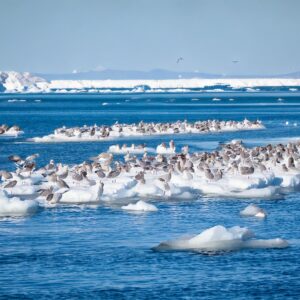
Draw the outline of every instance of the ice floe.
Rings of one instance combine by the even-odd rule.
[[[152,148],[148,147],[147,148],[145,144],[135,145],[136,144],[131,144],[131,146],[127,146],[127,144],[123,144],[122,146],[118,144],[114,145],[111,145],[108,150],[108,152],[118,154],[124,154],[129,153],[142,154],[146,152],[153,152],[156,151]]]
[[[161,154],[175,154],[176,152],[176,148],[173,140],[172,139],[169,143],[169,147],[164,143],[161,144],[157,146],[156,151],[156,153]]]
[[[9,126],[5,124],[4,124],[0,126],[0,137],[3,136],[17,136],[23,133],[24,133],[19,126],[15,125],[11,126]]]
[[[0,191],[0,217],[21,217],[34,214],[38,209],[38,204],[36,201],[32,200],[20,200],[22,199],[16,197],[10,198],[8,196],[6,192],[1,190]]]
[[[153,212],[158,211],[157,207],[152,204],[146,203],[145,201],[141,200],[134,204],[131,204],[131,203],[125,206],[120,207],[124,210],[133,211],[151,212]]]
[[[246,217],[252,217],[265,218],[267,215],[266,211],[259,207],[253,204],[250,204],[244,209],[240,212],[240,215]]]
[[[38,142],[69,142],[92,141],[100,141],[124,137],[137,136],[162,135],[184,134],[188,134],[192,133],[197,134],[212,132],[234,131],[247,130],[256,130],[263,129],[264,127],[261,121],[250,121],[246,119],[242,121],[226,121],[212,120],[192,122],[183,121],[179,121],[172,123],[146,123],[142,121],[137,124],[122,124],[116,123],[111,126],[96,126],[98,125],[90,126],[74,127],[70,128],[64,127],[56,129],[53,134],[51,134],[41,137],[35,137],[29,140],[31,141]]]
[[[221,145],[221,149],[210,152],[199,152],[191,153],[187,151],[169,155],[144,153],[140,156],[127,153],[123,159],[116,160],[112,153],[102,153],[92,158],[92,162],[85,162],[75,165],[65,165],[51,161],[46,165],[38,168],[34,161],[36,154],[23,159],[17,156],[10,156],[10,160],[16,163],[19,168],[14,172],[0,171],[1,179],[0,190],[4,190],[11,198],[15,196],[35,198],[43,205],[50,203],[92,203],[102,201],[114,202],[123,199],[150,198],[157,199],[181,199],[192,198],[196,196],[223,197],[239,199],[244,198],[277,199],[285,193],[298,190],[300,186],[300,142],[247,148],[238,140],[231,143]]]
[[[199,234],[189,238],[182,238],[175,240],[163,242],[153,249],[160,251],[170,250],[173,251],[183,251],[210,252],[231,251],[235,251],[245,249],[269,249],[276,248],[280,249],[288,247],[288,242],[285,240],[280,238],[270,239],[255,239],[254,234],[249,229],[237,226],[229,228],[219,225],[218,225],[205,230]]]

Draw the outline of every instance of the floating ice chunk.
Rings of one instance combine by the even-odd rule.
[[[159,145],[158,145],[156,149],[156,153],[161,154],[175,154],[176,152],[176,147],[166,147],[165,145],[161,144]]]
[[[244,249],[267,248],[284,248],[288,247],[287,241],[279,238],[266,240],[258,239],[254,239],[254,234],[248,229],[237,226],[229,228],[228,229],[220,225],[218,225],[203,231],[203,232],[198,235],[191,238],[183,238],[171,241],[163,242],[153,249],[158,250],[180,250],[178,251],[187,250],[200,252],[203,251],[211,251],[215,252],[222,251],[234,251]]]
[[[263,209],[253,204],[250,204],[244,209],[240,212],[240,215],[247,217],[250,216],[250,217],[254,217],[265,218],[267,214],[266,213]]]
[[[32,200],[20,200],[20,199],[16,197],[12,198],[8,198],[6,193],[4,191],[0,191],[0,217],[19,217],[33,214],[37,211],[38,207],[38,203],[36,201]]]
[[[152,148],[147,147],[143,145],[136,145],[132,144],[131,146],[127,146],[125,145],[121,146],[117,144],[118,145],[111,145],[109,148],[108,152],[112,153],[121,154],[131,153],[142,154],[145,152],[153,152],[156,151]]]
[[[13,136],[17,137],[20,134],[24,133],[20,128],[20,127],[15,125],[10,127],[8,125],[4,124],[2,125],[0,125],[0,136]]]
[[[97,184],[93,186],[88,189],[82,187],[74,188],[73,188],[62,194],[62,196],[60,202],[63,203],[79,204],[86,203],[97,203],[99,202],[103,192],[103,187],[101,183],[97,183]]]
[[[262,211],[260,212],[258,212],[255,216],[255,217],[264,218],[266,217],[266,214]]]
[[[282,174],[282,180],[281,187],[288,188],[296,189],[297,188],[300,186],[300,174]]]
[[[253,88],[246,88],[246,91],[249,92],[255,92],[257,90]]]
[[[280,189],[279,187],[271,186],[267,186],[269,187],[261,188],[253,188],[248,190],[238,191],[229,191],[225,193],[224,192],[224,196],[230,197],[245,198],[265,198],[269,199],[279,195],[280,193]]]
[[[18,185],[17,183],[17,185],[11,188],[6,188],[5,191],[6,191],[8,195],[13,196],[31,196],[36,194],[38,187],[38,186],[27,184],[22,184]]]
[[[134,204],[130,204],[121,207],[123,210],[136,211],[153,212],[158,211],[157,207],[151,204],[145,202],[141,200]]]
[[[192,133],[197,134],[201,134],[211,132],[231,131],[248,130],[257,130],[265,128],[260,121],[251,122],[245,119],[244,121],[225,121],[213,120],[192,122],[192,123],[185,121],[179,121],[172,123],[147,123],[141,122],[138,124],[115,124],[108,128],[106,125],[98,126],[88,126],[68,128],[64,127],[55,129],[54,133],[41,137],[36,137],[28,140],[36,142],[64,142],[68,141],[72,142],[87,141],[102,141],[110,139],[133,136],[165,135],[174,134],[188,134]]]
[[[233,141],[232,139],[230,143],[234,145],[242,144],[242,141],[241,140],[233,139]]]

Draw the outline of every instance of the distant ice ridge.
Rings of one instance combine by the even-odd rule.
[[[199,252],[206,251],[218,252],[219,251],[231,251],[245,249],[259,249],[284,248],[288,247],[288,242],[280,238],[270,239],[254,239],[254,233],[249,230],[249,229],[237,226],[232,227],[228,229],[221,225],[217,225],[208,229],[193,237],[189,238],[183,238],[171,241],[163,242],[153,249],[161,251],[168,250],[178,251],[187,250]]]
[[[224,91],[219,86],[228,86],[234,89],[242,88],[246,88],[250,91],[259,91],[252,87],[283,87],[281,86],[295,87],[300,86],[300,79],[278,78],[228,78],[206,79],[200,78],[184,79],[140,80],[86,80],[53,80],[49,82],[43,78],[35,76],[27,72],[22,73],[11,71],[0,72],[0,92],[13,93],[84,93],[88,92],[101,93],[155,93],[161,92],[178,93],[190,92],[194,89],[201,88],[218,87],[212,90],[208,88],[206,91],[220,92]],[[290,88],[290,91],[298,91],[294,88]]]
[[[49,84],[45,79],[38,77],[34,76],[31,74],[27,72],[22,73],[11,71],[7,71],[9,72],[0,72],[0,92],[7,92],[11,93],[26,92],[33,93],[45,91],[48,91],[48,84]]]
[[[247,88],[265,86],[263,87],[274,86],[300,86],[300,79],[274,78],[260,78],[226,79],[222,78],[218,79],[205,79],[196,78],[192,79],[182,79],[160,80],[52,80],[47,88],[54,89],[97,89],[120,88],[125,88],[136,89],[139,87],[138,91],[142,92],[146,90],[141,87],[146,86],[151,89],[179,89],[182,93],[185,89],[202,88],[212,86],[228,85],[234,88]]]

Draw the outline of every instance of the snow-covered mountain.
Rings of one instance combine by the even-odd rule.
[[[47,89],[48,83],[45,79],[35,76],[27,72],[22,73],[13,71],[1,72],[0,70],[0,92],[12,92],[10,93],[19,92],[30,92],[34,93],[35,92],[44,91]]]

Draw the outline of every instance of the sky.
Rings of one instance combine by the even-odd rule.
[[[196,71],[208,73],[232,75],[237,74],[245,75],[250,74],[281,74],[300,71],[300,0],[89,0],[0,0],[0,70],[9,70],[45,73],[69,73],[75,70],[82,71],[107,69],[134,70],[149,70],[159,68],[177,71]],[[177,64],[178,57],[184,58]]]

